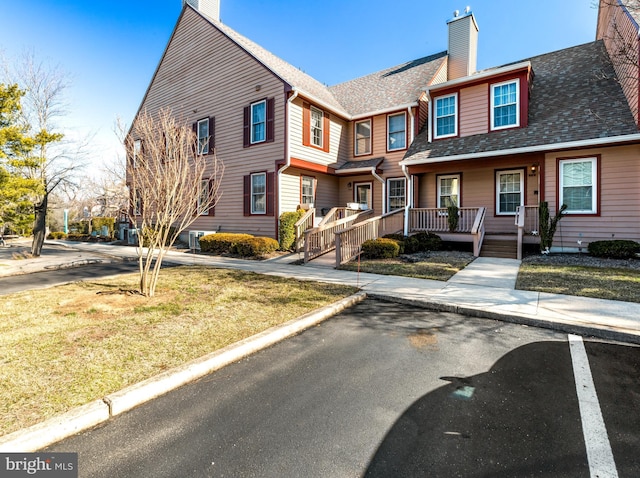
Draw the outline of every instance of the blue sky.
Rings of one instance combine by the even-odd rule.
[[[492,67],[595,40],[596,12],[592,0],[476,0],[469,4],[461,0],[324,0],[320,2],[301,2],[297,0],[221,0],[221,21],[325,84],[332,85],[447,49],[446,23],[456,9],[462,11],[470,4],[480,28],[479,38],[478,69]],[[0,53],[10,60],[16,59],[25,50],[33,51],[37,59],[65,70],[72,83],[66,94],[69,110],[64,124],[69,136],[95,134],[93,159],[96,164],[123,153],[113,129],[117,116],[129,125],[137,110],[181,11],[182,0],[42,0],[16,1],[4,0],[2,7],[3,22],[0,31]]]

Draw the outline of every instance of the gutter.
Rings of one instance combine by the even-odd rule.
[[[286,144],[285,164],[277,171],[278,185],[278,205],[277,212],[278,216],[277,221],[279,225],[279,219],[282,209],[282,196],[281,192],[282,178],[282,173],[291,166],[291,128],[290,124],[291,120],[290,115],[290,106],[293,101],[298,96],[298,92],[294,88],[293,95],[288,98],[286,102],[286,108],[285,112],[286,122],[286,139],[285,146]]]
[[[586,140],[541,145],[519,148],[515,148],[492,151],[488,151],[440,157],[416,159],[406,159],[399,162],[400,166],[411,166],[434,163],[440,163],[453,161],[512,155],[560,150],[575,149],[582,149],[591,147],[604,146],[624,145],[626,143],[640,142],[640,133],[623,135],[606,138],[598,138]]]

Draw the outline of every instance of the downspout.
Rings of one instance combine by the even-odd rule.
[[[379,176],[376,172],[376,168],[372,166],[371,171],[371,173],[373,177],[381,183],[382,187],[382,214],[383,216],[386,212],[386,184],[384,179]],[[373,202],[373,197],[372,199],[372,204]]]
[[[408,171],[408,170],[405,164],[401,165],[402,172],[406,179],[406,183],[408,186],[408,199],[406,202],[405,207],[403,231],[403,236],[408,236],[409,230],[409,220],[410,208],[412,208],[414,200],[413,195],[413,183],[412,178]],[[415,118],[411,107],[408,107],[408,111],[410,119],[410,143],[413,142],[415,135],[415,123],[414,125]],[[430,108],[430,100],[428,103]]]
[[[277,171],[278,183],[278,220],[277,218],[278,228],[277,234],[279,237],[279,217],[282,213],[282,173],[291,166],[291,133],[290,106],[298,95],[298,91],[294,87],[293,91],[293,95],[289,97],[286,103],[285,115],[286,121],[286,126],[285,130],[286,138],[285,147],[286,145],[285,164]]]

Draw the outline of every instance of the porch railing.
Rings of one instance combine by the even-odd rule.
[[[410,211],[409,232],[431,231],[432,232],[449,232],[448,212],[447,208],[412,208]],[[459,216],[458,227],[455,232],[470,233],[475,223],[479,210],[485,208],[473,207],[471,208],[459,208]]]
[[[475,257],[479,257],[483,242],[485,233],[485,228],[484,221],[486,213],[486,207],[479,207],[471,231],[473,238],[473,253]]]
[[[324,217],[321,221],[318,226],[322,226],[328,223],[334,222],[344,218],[352,216],[362,212],[361,210],[357,209],[353,209],[346,207],[335,207],[330,209],[328,213]]]
[[[295,230],[295,251],[297,252],[301,251],[303,247],[304,233],[305,231],[314,227],[315,213],[315,208],[309,208],[305,214],[296,222],[294,226]]]
[[[304,262],[306,263],[314,258],[319,256],[335,248],[335,240],[336,232],[345,229],[358,222],[363,220],[374,213],[372,209],[365,211],[356,211],[356,213],[335,221],[309,229],[304,232]]]
[[[523,239],[525,235],[537,236],[539,233],[539,206],[519,206],[516,211],[515,224],[517,228],[517,259],[522,260],[522,249]]]
[[[404,209],[399,209],[381,216],[371,218],[335,233],[336,260],[336,267],[356,257],[360,252],[362,243],[368,240],[374,239],[388,234],[402,232],[404,224]]]

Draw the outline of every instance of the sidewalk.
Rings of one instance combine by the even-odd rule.
[[[25,429],[0,437],[0,452],[36,451],[69,436],[94,427],[132,408],[199,378],[327,319],[368,296],[431,309],[552,329],[564,332],[640,344],[640,304],[514,290],[520,260],[478,258],[446,282],[336,270],[319,263],[300,266],[287,263],[298,259],[297,255],[272,261],[252,261],[171,251],[164,260],[168,263],[187,265],[208,265],[214,267],[238,269],[258,273],[299,279],[352,285],[361,289],[360,293],[283,325],[272,329],[112,394]],[[92,262],[110,262],[134,259],[137,251],[131,247],[94,243],[59,243],[48,241],[39,259],[13,260],[14,255],[28,249],[28,243],[13,243],[6,247],[0,247],[0,277],[75,266]]]
[[[358,287],[369,296],[433,309],[542,327],[572,333],[640,344],[640,304],[517,290],[514,289],[520,261],[509,259],[478,258],[446,282],[336,270],[323,263],[314,261],[304,266],[289,264],[299,258],[297,254],[271,261],[245,260],[170,251],[165,260],[176,264],[189,265],[207,265],[299,279],[346,284]],[[47,241],[40,259],[10,260],[12,252],[18,250],[18,243],[0,248],[0,277],[10,275],[97,262],[108,262],[133,259],[136,255],[135,248],[99,243],[72,243]]]

